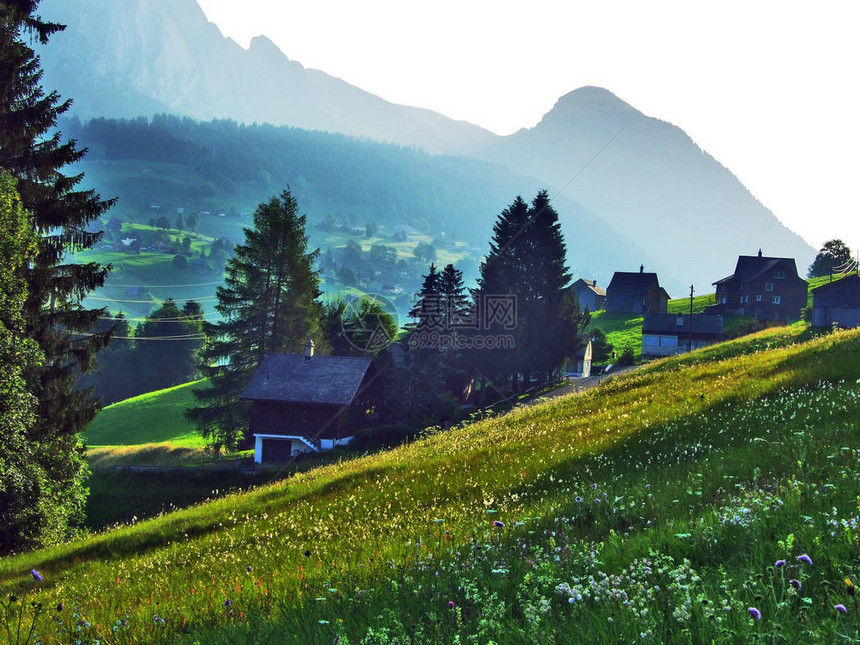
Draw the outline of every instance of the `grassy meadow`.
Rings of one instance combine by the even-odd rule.
[[[52,548],[0,560],[0,586],[20,599],[0,609],[13,636],[37,633],[39,642],[175,642],[416,643],[653,642],[829,642],[857,640],[860,623],[851,581],[858,575],[858,502],[860,489],[860,330],[817,335],[796,324],[656,363],[590,390],[426,437],[409,445],[300,473],[276,483]]]

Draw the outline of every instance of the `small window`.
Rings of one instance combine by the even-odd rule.
[[[770,292],[773,291],[773,283],[766,283],[765,288],[766,286],[766,291]]]
[[[772,302],[774,304],[781,304],[781,296],[777,295],[775,295],[774,297],[773,295]]]
[[[782,270],[776,270],[774,274],[774,278],[777,279],[784,279],[785,277],[785,272]]]
[[[676,326],[679,327],[683,327],[684,323],[684,319],[683,316],[680,316],[676,317]]]
[[[756,301],[758,302],[762,301],[762,297],[759,293],[759,295],[756,295]]]

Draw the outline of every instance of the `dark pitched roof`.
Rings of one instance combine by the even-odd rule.
[[[860,275],[852,275],[824,284],[812,290],[813,300],[813,307],[816,301],[815,295],[830,295],[833,291],[833,297],[840,299],[842,305],[846,307],[853,307],[860,306]]]
[[[241,399],[302,403],[348,405],[353,401],[371,364],[371,358],[328,356],[314,356],[308,359],[298,354],[273,354],[265,357],[242,394]]]
[[[711,284],[717,285],[738,279],[744,282],[755,280],[781,263],[790,263],[790,269],[796,277],[797,274],[795,260],[792,258],[785,258],[754,256],[742,256],[738,257],[736,268],[733,274]]]
[[[639,293],[646,293],[655,282],[659,287],[659,282],[656,273],[632,272],[615,272],[607,288],[607,291],[611,290],[615,291]]]
[[[642,334],[658,334],[673,335],[677,334],[685,336],[690,334],[691,315],[687,314],[645,314],[642,329]],[[692,317],[692,335],[698,337],[720,337],[723,332],[723,317],[719,315],[695,314]],[[678,318],[683,318],[683,324],[678,326]]]

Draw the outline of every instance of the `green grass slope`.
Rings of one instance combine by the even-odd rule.
[[[587,642],[832,642],[853,639],[858,627],[857,609],[842,580],[860,573],[857,539],[860,467],[860,330],[814,337],[798,326],[771,330],[700,352],[662,361],[593,389],[432,436],[399,448],[298,474],[284,481],[58,547],[6,558],[0,562],[0,584],[5,592],[28,593],[26,601],[6,609],[7,624],[14,626],[22,606],[24,627],[34,614],[30,600],[42,603],[34,621],[42,643],[57,641],[64,626],[83,619],[80,635],[108,642],[480,643]],[[28,572],[33,567],[45,578],[37,584]]]
[[[88,427],[84,435],[86,443],[91,446],[129,446],[153,443],[170,442],[176,447],[202,447],[204,442],[192,423],[184,417],[184,410],[197,404],[192,390],[201,385],[200,380],[157,391],[143,394],[105,407]]]

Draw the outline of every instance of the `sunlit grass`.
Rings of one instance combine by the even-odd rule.
[[[860,488],[860,385],[860,330],[807,339],[800,327],[766,331],[725,347],[663,361],[585,393],[565,397],[429,437],[394,450],[326,466],[242,495],[235,495],[75,543],[4,559],[0,571],[7,589],[21,589],[34,567],[45,577],[30,595],[47,607],[76,600],[93,636],[120,642],[168,639],[232,642],[380,642],[402,631],[418,642],[748,642],[755,633],[785,631],[787,642],[833,641],[837,631],[854,627],[832,607],[845,598],[843,578],[860,572],[854,525]],[[803,583],[803,594],[786,590],[789,574]],[[755,605],[765,617],[759,622],[751,619],[746,607]],[[38,618],[40,632],[51,632],[49,615]],[[774,561],[788,559],[790,567],[774,575]],[[610,592],[622,589],[637,613]],[[815,565],[809,568],[795,558],[808,552]]]

